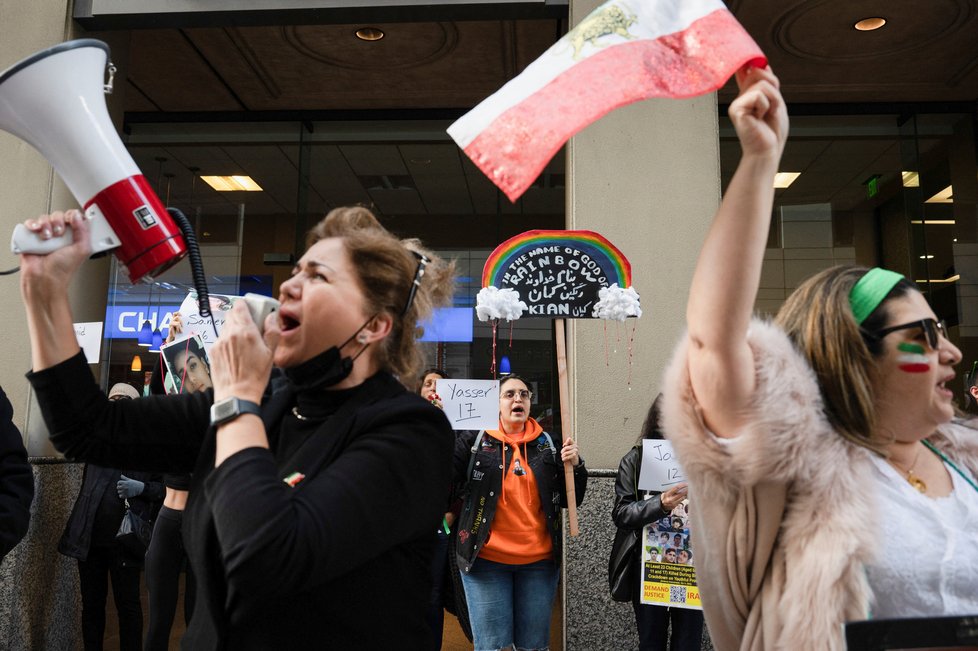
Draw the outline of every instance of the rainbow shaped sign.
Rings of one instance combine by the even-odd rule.
[[[483,271],[482,286],[515,289],[528,307],[528,316],[556,318],[592,318],[592,308],[598,300],[598,291],[615,283],[622,288],[631,287],[631,265],[620,250],[597,232],[580,230],[532,230],[513,237],[499,245],[488,258]]]

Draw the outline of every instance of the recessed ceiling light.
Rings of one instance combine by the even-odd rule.
[[[801,172],[777,172],[774,178],[773,187],[781,189],[787,188],[800,176]]]
[[[919,179],[918,172],[912,171],[901,171],[902,181],[903,187],[919,187]]]
[[[383,39],[385,34],[382,30],[372,27],[365,27],[356,30],[355,34],[358,39],[365,41],[377,41]]]
[[[925,203],[953,203],[953,190],[951,185],[950,185],[935,194],[930,198],[925,201]]]
[[[920,259],[933,259],[934,257],[934,255],[930,254],[927,254],[919,256]]]
[[[263,190],[250,176],[238,175],[232,176],[201,176],[200,178],[215,190],[219,192],[242,191],[254,192]]]
[[[860,20],[854,24],[854,28],[859,31],[874,31],[884,26],[887,21],[881,17],[871,17]]]

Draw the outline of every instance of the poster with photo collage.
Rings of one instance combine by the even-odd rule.
[[[642,590],[641,602],[645,604],[702,610],[694,565],[694,555],[689,526],[689,505],[688,498],[674,508],[670,515],[645,526],[643,532],[641,563]]]

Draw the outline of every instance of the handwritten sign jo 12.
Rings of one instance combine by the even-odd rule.
[[[444,411],[454,430],[498,429],[499,399],[499,388],[497,380],[439,379],[436,385],[436,391],[443,403]]]
[[[643,454],[638,486],[640,489],[661,492],[678,483],[686,481],[686,477],[673,450],[671,442],[659,439],[643,439]]]

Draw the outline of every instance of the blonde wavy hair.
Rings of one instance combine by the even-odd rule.
[[[419,323],[430,316],[434,308],[449,304],[453,296],[455,281],[455,262],[444,260],[427,249],[416,239],[400,239],[385,229],[369,209],[361,206],[335,208],[306,235],[306,248],[323,239],[340,238],[349,254],[366,300],[367,311],[373,314],[388,313],[393,319],[392,332],[380,343],[378,360],[384,368],[394,374],[409,388],[423,362],[423,357],[415,341],[424,333]],[[423,255],[428,260],[414,298],[405,310],[420,262],[418,255]]]

